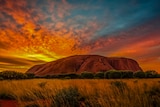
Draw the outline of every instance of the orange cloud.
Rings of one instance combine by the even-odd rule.
[[[80,26],[82,25],[77,25],[73,19],[68,19],[66,23],[63,20],[64,16],[69,15],[69,10],[72,9],[71,5],[66,2],[68,1],[63,0],[61,5],[59,2],[50,2],[49,0],[44,3],[50,3],[51,7],[47,8],[49,13],[51,14],[46,14],[44,11],[39,8],[36,7],[36,3],[37,1],[32,2],[29,8],[26,2],[30,2],[28,1],[15,1],[7,0],[9,1],[4,1],[4,5],[0,7],[1,12],[2,10],[1,18],[5,21],[2,21],[1,25],[5,26],[0,28],[0,55],[1,63],[0,61],[1,67],[3,69],[8,67],[8,69],[18,68],[22,65],[13,64],[14,63],[10,64],[10,62],[15,62],[24,63],[23,68],[27,69],[25,68],[32,66],[32,65],[50,61],[58,59],[67,56],[77,54],[84,54],[88,53],[88,47],[81,47],[81,41],[82,43],[81,37],[85,35],[85,37],[90,36],[92,36],[91,35],[93,31],[89,31],[87,34],[89,27],[93,27],[94,29],[92,30],[96,29],[95,24],[91,24],[92,21],[88,22],[87,23],[85,28],[83,29],[78,29],[74,28],[75,24],[76,26]],[[6,60],[5,64],[2,60],[2,56],[8,57],[10,59],[4,59]],[[54,8],[58,4],[59,8]],[[46,20],[51,20],[51,22],[47,22]],[[77,18],[76,20],[82,20],[78,18]],[[77,37],[77,34],[81,34],[79,35]],[[45,5],[41,7],[45,7]],[[67,25],[72,24],[69,26]]]

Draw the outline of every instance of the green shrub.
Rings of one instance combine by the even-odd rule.
[[[104,73],[104,77],[108,79],[113,79],[126,78],[133,78],[133,72],[132,71],[118,70],[110,70]]]
[[[145,72],[146,79],[147,78],[156,78],[158,74],[155,70],[149,70]]]
[[[121,78],[133,78],[133,72],[131,71],[118,71],[121,72]]]
[[[121,78],[121,72],[117,71],[112,71],[114,72],[109,72],[108,77],[109,75],[109,79],[117,79]]]
[[[104,79],[104,72],[97,72],[94,77],[100,79]]]
[[[111,72],[115,72],[117,70],[109,70],[104,73],[104,78],[109,79],[109,76]]]
[[[90,79],[94,78],[94,74],[91,72],[82,72],[81,74],[81,78]]]
[[[142,71],[136,71],[138,72],[134,72],[134,74],[133,74],[135,78],[145,78],[145,73]]]

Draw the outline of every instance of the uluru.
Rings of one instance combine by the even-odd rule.
[[[78,74],[85,71],[91,72],[95,73],[100,71],[115,70],[129,70],[134,72],[140,70],[142,70],[138,63],[134,60],[129,58],[119,57],[107,57],[96,55],[75,55],[73,56],[72,56],[56,60],[57,61],[54,61],[39,65],[36,65],[30,68],[27,72],[28,73],[32,73],[38,76],[53,75],[59,74],[74,73]]]

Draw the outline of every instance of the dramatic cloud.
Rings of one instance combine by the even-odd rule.
[[[119,56],[128,57],[136,59],[140,63],[144,70],[150,69],[154,69],[160,71],[158,64],[160,61],[160,33],[159,31],[160,27],[159,0],[137,1],[133,0],[129,1],[128,0],[120,1],[92,0],[87,1],[83,0],[79,1],[75,0],[0,0],[0,70],[9,69],[15,69],[21,71],[25,71],[31,66],[35,64],[39,64],[72,55],[83,54],[97,54],[107,56]]]

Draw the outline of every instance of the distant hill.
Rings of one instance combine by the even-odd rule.
[[[118,70],[128,70],[135,71],[142,70],[138,63],[135,60],[127,58],[119,57],[107,57],[96,55],[74,55],[76,56],[72,56],[56,60],[57,61],[54,61],[39,65],[36,65],[30,68],[27,72],[28,73],[33,73],[38,76],[53,75],[57,74],[72,73],[76,73],[78,74],[85,71],[94,72],[94,73],[100,71],[105,71],[113,69]]]

